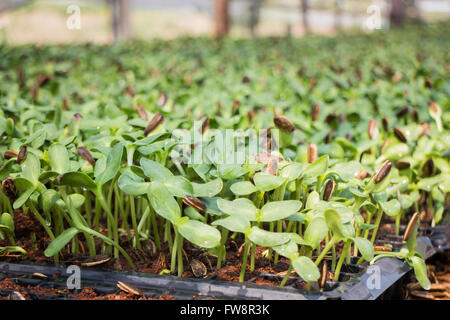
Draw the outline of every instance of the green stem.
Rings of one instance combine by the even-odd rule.
[[[342,252],[337,265],[336,268],[334,276],[334,281],[339,281],[339,277],[342,266],[345,259],[346,253],[348,252],[348,248],[351,243],[351,241],[349,240],[347,240],[344,245]]]
[[[135,201],[133,196],[129,196],[129,200],[131,205],[131,209],[132,227],[133,225],[135,244],[137,249],[141,249],[139,233],[139,230],[137,226],[136,214],[135,205]]]
[[[286,274],[282,280],[281,284],[280,282],[280,287],[284,287],[284,286],[289,278],[290,275],[292,271],[293,267],[292,262],[291,264],[290,262],[289,267]]]
[[[315,262],[315,263],[317,267],[329,251],[334,245],[335,241],[336,240],[334,236],[328,241],[328,242],[326,246],[324,248],[321,253],[318,257]]]
[[[375,227],[372,233],[371,239],[371,243],[373,244],[375,240],[380,224],[383,213],[383,210],[379,207],[377,214],[377,215],[375,223]]]
[[[249,252],[250,244],[246,236],[245,238],[244,254],[243,258],[240,275],[239,282],[244,282],[245,277],[245,273],[247,264],[247,259]]]

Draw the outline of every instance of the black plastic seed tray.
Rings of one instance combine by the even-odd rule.
[[[135,287],[147,296],[156,298],[162,295],[170,295],[177,299],[203,299],[207,298],[218,299],[276,300],[323,300],[327,299],[358,300],[375,300],[396,283],[412,269],[404,260],[393,258],[381,258],[372,267],[349,264],[343,267],[342,274],[346,281],[338,282],[327,282],[324,292],[320,292],[313,286],[311,292],[293,287],[295,283],[303,280],[298,277],[292,277],[294,284],[285,288],[256,285],[249,283],[239,283],[202,279],[182,278],[139,273],[134,271],[128,272],[119,272],[81,268],[81,287],[90,287],[100,294],[118,293],[117,281],[125,282]],[[65,288],[66,280],[71,274],[66,274],[65,267],[23,263],[12,263],[0,262],[0,270],[18,284],[29,285],[39,285],[54,288]],[[419,237],[417,241],[418,245],[418,251],[425,259],[430,257],[436,252],[429,237]],[[31,276],[35,273],[40,273],[46,275],[48,279],[35,279]],[[380,277],[377,285],[371,285],[375,272]],[[261,274],[260,276],[271,278],[278,276],[269,274]],[[59,271],[61,276],[56,280],[51,277]],[[65,296],[51,297],[51,299],[69,299]],[[36,297],[29,295],[37,299],[44,299],[49,297]]]

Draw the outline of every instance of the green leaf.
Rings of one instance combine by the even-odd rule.
[[[24,254],[22,255],[27,255],[27,251],[26,251],[22,248],[18,246],[8,246],[4,247],[0,247],[0,253],[7,252],[13,253],[14,252],[18,252]]]
[[[312,191],[308,196],[306,203],[306,208],[309,209],[314,209],[320,202],[320,196],[318,192],[316,191]]]
[[[51,189],[47,189],[41,193],[40,196],[40,200],[42,208],[45,213],[49,213],[54,204],[60,199],[60,196],[55,190]]]
[[[331,209],[327,209],[326,211],[325,209],[324,215],[328,228],[332,231],[333,235],[334,235],[341,239],[345,237],[344,229],[343,226],[341,218],[339,214],[336,210]]]
[[[253,193],[257,191],[256,187],[250,182],[248,181],[239,181],[241,182],[237,182],[231,185],[230,189],[235,195],[240,196],[245,196]]]
[[[65,185],[67,185],[73,187],[80,187],[88,189],[92,191],[95,191],[97,187],[96,183],[87,175],[83,173],[79,172],[69,172],[62,175],[60,181],[59,179],[60,184]]]
[[[320,243],[326,235],[328,231],[327,223],[326,223],[325,219],[318,217],[319,218],[314,218],[308,225],[305,231],[304,236],[304,240],[314,249],[318,247]]]
[[[347,162],[341,162],[334,165],[329,171],[330,174],[336,174],[341,179],[345,182],[357,177],[358,173],[359,173],[363,170],[362,166],[359,162],[355,161],[351,161]]]
[[[358,237],[358,238],[353,239],[353,240],[357,246],[359,251],[364,259],[364,260],[369,261],[373,260],[374,254],[374,249],[372,243],[368,240],[367,239]]]
[[[429,290],[431,286],[431,284],[427,276],[427,270],[426,265],[423,259],[417,256],[411,256],[409,258],[413,266],[415,275],[418,281],[422,288],[426,289],[424,290]]]
[[[280,171],[280,176],[287,178],[287,181],[291,181],[295,180],[300,177],[300,176],[303,172],[303,171],[307,166],[307,164],[303,163],[291,163],[287,165]]]
[[[219,164],[217,167],[219,176],[223,179],[228,180],[234,179],[239,177],[247,173],[247,171],[239,165]]]
[[[164,166],[157,162],[146,158],[142,157],[140,161],[140,163],[145,175],[150,178],[150,179],[159,181],[163,181],[173,176],[172,172]]]
[[[222,179],[218,178],[216,179],[206,183],[201,184],[195,183],[191,183],[193,188],[194,196],[199,197],[213,197],[222,191],[223,186],[223,182]]]
[[[21,164],[23,177],[32,182],[34,186],[37,186],[39,183],[40,168],[41,168],[39,159],[36,155],[29,151],[28,150],[26,160]]]
[[[389,216],[394,217],[401,213],[401,207],[400,203],[397,199],[393,199],[391,200],[386,202],[380,201],[379,203],[384,213],[388,215]]]
[[[301,206],[301,201],[293,200],[287,200],[283,201],[276,201],[270,202],[263,206],[261,210],[261,221],[268,222],[280,220],[287,218],[295,213],[300,210]]]
[[[195,209],[193,207],[187,206],[184,210],[184,215],[188,217],[193,220],[197,220],[202,222],[206,222],[205,217],[201,214]]]
[[[16,163],[16,159],[14,158],[12,158],[3,163],[3,165],[0,169],[0,180],[3,180],[9,176],[12,170],[12,166]]]
[[[180,234],[186,239],[192,243],[201,247],[206,248],[214,248],[220,244],[221,235],[219,231],[215,228],[196,220],[188,220],[177,225],[177,229]]]
[[[151,182],[147,192],[148,197],[150,201],[151,205],[158,214],[164,218],[174,223],[181,217],[181,213],[180,208],[177,202],[174,198],[171,193],[161,182],[157,181]]]
[[[194,191],[191,182],[184,177],[182,176],[172,176],[163,181],[164,184],[167,188],[174,196],[183,198],[187,195],[193,195]]]
[[[57,172],[60,174],[66,173],[66,172],[70,171],[70,162],[69,155],[65,146],[61,144],[57,143],[55,143],[50,146],[48,150],[48,156],[50,164],[51,167],[53,171]]]
[[[305,256],[297,256],[296,258],[292,259],[292,264],[295,270],[300,277],[306,281],[314,281],[319,279],[320,277],[320,273],[318,268],[311,259]]]
[[[278,246],[274,246],[273,249],[274,250],[280,255],[285,257],[291,259],[291,257],[296,257],[294,256],[298,255],[298,247],[296,243],[294,241],[290,240],[288,242]]]
[[[278,246],[287,242],[290,240],[290,235],[286,233],[282,233],[266,231],[255,226],[252,227],[248,237],[252,242],[260,246],[269,247]]]
[[[302,176],[304,179],[314,178],[324,174],[328,168],[329,159],[329,155],[324,155],[319,158],[313,163],[311,163],[308,167],[304,169]]]
[[[70,203],[72,207],[77,209],[81,207],[84,204],[85,198],[83,195],[74,193],[68,196],[69,203]],[[56,203],[58,205],[66,210],[68,210],[65,203],[62,199],[58,199]]]
[[[285,177],[277,176],[260,172],[259,172],[255,174],[253,179],[256,187],[259,191],[263,191],[265,192],[273,190],[277,188],[283,184],[286,180],[286,178]]]
[[[58,237],[53,240],[45,251],[44,253],[46,257],[50,257],[54,256],[59,253],[69,241],[71,241],[74,236],[79,232],[78,229],[72,227],[72,228],[67,229],[61,233]]]
[[[35,187],[31,187],[21,194],[18,199],[17,198],[13,204],[13,207],[15,210],[21,208],[33,193],[36,189]]]
[[[147,193],[148,188],[151,182],[144,182],[144,180],[132,172],[128,171],[122,173],[118,180],[118,185],[121,190],[128,195],[139,196]]]
[[[121,163],[123,151],[123,146],[121,143],[117,143],[111,150],[108,155],[107,157],[105,170],[102,172],[98,178],[98,182],[97,182],[100,187],[115,177],[119,169]]]
[[[257,217],[257,209],[253,203],[253,202],[248,199],[244,198],[240,198],[233,200],[235,201],[230,201],[219,198],[217,201],[217,204],[220,210],[226,214],[233,215],[245,218],[250,221],[256,221]]]
[[[0,224],[6,226],[12,234],[13,233],[14,233],[15,228],[14,223],[14,221],[12,217],[9,213],[3,213],[0,218]]]
[[[211,224],[214,225],[218,225],[223,227],[233,232],[247,233],[249,231],[250,225],[249,221],[243,217],[237,216],[230,216],[223,219],[216,220]]]

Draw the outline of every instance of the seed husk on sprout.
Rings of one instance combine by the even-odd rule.
[[[182,200],[185,204],[192,207],[200,212],[204,212],[206,210],[206,206],[205,205],[201,200],[196,197],[191,196],[187,195]]]
[[[8,159],[15,158],[19,155],[18,154],[16,151],[12,150],[6,150],[4,154],[4,158],[8,160]]]
[[[27,146],[23,145],[19,151],[17,158],[17,163],[20,164],[24,162],[22,161],[25,161],[27,154]]]
[[[93,166],[95,165],[95,160],[89,151],[89,150],[84,147],[81,146],[77,148],[77,152],[87,161]]]
[[[144,135],[146,136],[155,130],[164,120],[164,116],[160,113],[156,113],[150,121],[144,131]]]
[[[318,154],[318,149],[316,144],[309,144],[308,147],[307,151],[307,155],[308,163],[312,163],[315,161],[316,161]]]
[[[143,108],[141,104],[137,103],[136,106],[136,110],[137,108],[138,113],[141,118],[142,119],[146,121],[148,121],[148,117],[147,113],[144,108]]]
[[[389,173],[391,169],[392,165],[392,162],[388,160],[383,163],[383,164],[379,169],[374,178],[375,185],[383,181]]]
[[[374,136],[377,128],[377,121],[375,119],[371,119],[368,124],[368,135],[370,139],[373,139]]]
[[[276,113],[273,119],[275,126],[281,130],[282,130],[288,133],[292,133],[295,129],[295,125],[285,116],[277,114]]]
[[[326,184],[324,189],[323,198],[324,201],[330,201],[330,200],[332,197],[336,184],[334,180],[333,179],[329,179]]]
[[[407,241],[409,238],[417,222],[420,217],[419,214],[419,212],[415,212],[417,213],[414,213],[409,222],[407,226],[404,234],[403,241]]]
[[[393,132],[394,130],[394,134],[397,138],[398,139],[402,142],[405,143],[407,142],[407,139],[404,133],[400,128],[396,127],[394,127]]]

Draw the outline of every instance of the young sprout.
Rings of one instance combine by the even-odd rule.
[[[164,120],[164,116],[160,113],[156,113],[158,114],[155,114],[148,124],[144,131],[144,135],[147,136],[152,132],[156,130],[163,122]]]

